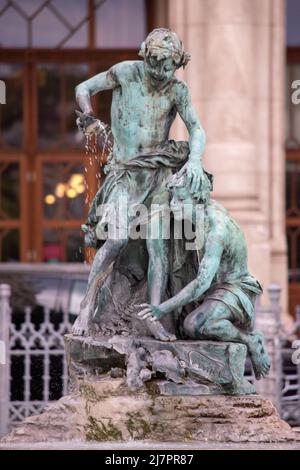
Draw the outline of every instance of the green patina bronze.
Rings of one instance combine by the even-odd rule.
[[[179,167],[186,161],[185,166],[191,190],[198,192],[204,176],[200,160],[205,144],[205,135],[192,104],[187,85],[174,76],[175,70],[187,63],[189,57],[184,51],[181,43],[176,34],[163,29],[159,29],[150,34],[141,48],[140,54],[144,57],[144,61],[126,61],[115,65],[111,69],[96,76],[79,85],[76,90],[77,101],[83,112],[87,117],[93,114],[90,97],[100,91],[112,89],[111,125],[114,142],[113,153],[110,163],[112,170],[96,198],[99,204],[110,203],[118,204],[121,195],[125,195],[130,205],[140,203],[150,205],[151,203],[164,204],[168,203],[169,196],[165,186],[167,179],[172,173],[172,169]],[[148,285],[149,301],[156,306],[162,301],[166,286],[168,274],[167,270],[168,248],[162,240],[147,239],[147,247],[149,256]],[[108,240],[98,251],[93,262],[89,282],[91,286],[98,273],[105,272],[129,240]],[[169,130],[178,112],[186,125],[190,135],[189,145],[168,142]],[[81,315],[74,328],[74,333],[83,334],[88,330],[88,307]],[[160,325],[148,325],[155,337],[163,340],[175,338]],[[93,211],[93,204],[87,225],[92,226],[98,222]],[[84,128],[85,122],[84,118],[79,119],[79,125]],[[140,166],[135,166],[135,160],[140,160]],[[125,170],[123,164],[127,165]]]
[[[97,250],[91,269],[86,297],[82,303],[80,314],[73,327],[73,335],[88,335],[96,324],[101,335],[110,337],[114,335],[138,337],[150,334],[159,341],[168,342],[178,339],[210,340],[243,343],[250,354],[256,377],[262,378],[269,372],[270,364],[261,333],[253,330],[255,298],[263,291],[258,281],[248,272],[246,243],[242,231],[221,205],[210,199],[209,194],[212,189],[212,176],[203,170],[201,160],[205,145],[205,135],[192,104],[187,85],[173,75],[178,68],[187,64],[189,57],[176,34],[166,29],[156,29],[147,37],[140,50],[142,61],[127,61],[120,63],[82,83],[76,89],[77,101],[82,111],[76,121],[83,133],[98,132],[99,126],[91,105],[91,96],[101,91],[112,89],[111,124],[113,148],[106,167],[106,178],[96,195],[90,209],[87,222],[83,227],[87,245],[94,246]],[[125,218],[126,227],[138,227],[148,235],[145,240],[132,237],[129,229],[120,237],[103,239],[101,235],[107,226],[122,225],[111,217],[114,209],[119,210]],[[169,131],[178,112],[189,133],[189,142],[176,142],[169,139]],[[133,372],[147,376],[147,361],[142,352],[129,357]],[[175,235],[176,228],[183,223],[190,225],[191,239],[179,238]],[[141,205],[150,210],[146,220],[127,209]],[[171,213],[170,238],[166,238],[163,232],[165,212]],[[150,225],[156,229],[156,237],[150,236]],[[110,209],[99,213],[99,208],[109,205]],[[195,249],[187,249],[187,243],[192,243]],[[148,380],[140,377],[136,384]],[[153,212],[153,203],[160,208]]]
[[[143,319],[149,319],[154,323],[165,315],[187,305],[194,305],[185,317],[182,325],[183,333],[187,338],[224,341],[241,343],[246,345],[251,359],[256,378],[264,377],[269,371],[270,363],[268,355],[265,349],[263,335],[258,331],[253,331],[254,319],[254,304],[257,297],[262,291],[260,284],[248,271],[246,242],[242,231],[223,206],[215,201],[209,199],[209,187],[199,191],[201,198],[207,202],[203,205],[199,205],[197,200],[191,193],[186,183],[185,176],[174,175],[168,185],[172,192],[172,197],[170,205],[175,220],[181,221],[184,213],[188,221],[195,226],[195,241],[197,256],[195,271],[195,278],[187,282],[186,276],[179,276],[184,281],[181,286],[177,286],[177,293],[171,298],[157,306],[147,305],[138,315]],[[184,252],[177,258],[181,260],[181,267],[196,262]],[[184,205],[192,207],[192,211],[183,211]],[[203,212],[203,216],[197,216],[197,211]]]

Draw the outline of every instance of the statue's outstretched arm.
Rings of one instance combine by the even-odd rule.
[[[223,250],[223,247],[220,243],[213,241],[206,243],[206,252],[200,264],[196,279],[195,279],[188,284],[176,295],[160,305],[159,307],[163,312],[164,314],[184,306],[200,298],[210,287],[219,267]]]
[[[214,278],[219,268],[220,263],[223,251],[223,243],[221,238],[216,235],[216,233],[211,233],[208,237],[205,247],[205,254],[201,261],[197,275],[197,277],[183,288],[178,294],[164,302],[157,307],[149,305],[142,304],[145,308],[137,314],[140,318],[145,319],[153,317],[153,319],[157,319],[172,311],[184,306],[198,299],[209,289]]]

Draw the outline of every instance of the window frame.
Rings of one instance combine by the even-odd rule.
[[[43,162],[79,162],[83,163],[86,156],[83,150],[68,149],[64,150],[43,150],[38,148],[38,102],[37,69],[40,64],[88,64],[89,76],[96,74],[99,67],[109,64],[113,64],[125,60],[138,60],[138,49],[90,49],[86,50],[78,49],[0,49],[0,63],[21,64],[24,68],[23,93],[23,123],[24,131],[23,146],[18,150],[0,148],[0,161],[18,161],[20,165],[20,218],[0,221],[0,228],[20,228],[20,262],[42,262],[42,233],[44,228],[50,225],[43,217],[43,197],[42,166]],[[89,189],[89,200],[96,192],[98,184],[95,168],[88,165],[87,181]],[[50,223],[61,229],[65,226],[79,229],[85,218],[80,221],[62,221],[56,220]],[[97,112],[96,100],[94,100],[95,107]],[[86,257],[90,258],[90,254],[87,253]],[[89,209],[86,205],[85,212]],[[32,227],[38,228],[32,231]]]

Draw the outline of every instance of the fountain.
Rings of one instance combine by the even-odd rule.
[[[289,426],[280,419],[272,403],[255,393],[255,386],[244,377],[246,357],[249,353],[256,380],[262,379],[270,372],[270,361],[262,334],[254,329],[254,303],[262,291],[260,283],[248,272],[246,242],[240,228],[221,204],[211,198],[214,177],[203,169],[201,160],[205,145],[205,135],[191,102],[188,87],[174,76],[176,70],[187,65],[190,58],[176,34],[166,29],[158,29],[150,33],[141,47],[140,54],[143,60],[122,62],[78,85],[76,92],[77,101],[82,111],[77,112],[77,124],[86,136],[86,149],[89,159],[99,158],[102,162],[109,146],[109,156],[105,169],[106,177],[90,205],[87,221],[83,226],[86,245],[96,249],[90,273],[87,291],[71,333],[65,337],[72,389],[69,396],[63,398],[40,416],[29,418],[23,426],[22,439],[32,441],[34,426],[42,440],[120,441],[143,440],[159,442],[173,441],[178,442],[283,442],[297,439]],[[111,130],[93,115],[90,96],[107,89],[112,89]],[[169,131],[178,111],[189,132],[189,143],[169,140]],[[14,442],[19,438],[17,430],[5,438],[7,442]],[[98,148],[97,141],[101,143],[102,153]]]

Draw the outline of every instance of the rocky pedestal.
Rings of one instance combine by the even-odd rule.
[[[15,443],[81,441],[129,441],[138,440],[160,442],[217,442],[221,443],[274,442],[291,442],[300,441],[299,433],[294,433],[288,424],[281,420],[271,402],[255,394],[238,396],[214,395],[184,396],[169,396],[152,394],[145,390],[137,392],[130,391],[122,378],[112,378],[108,374],[101,377],[87,375],[78,380],[78,390],[71,395],[64,397],[56,403],[48,407],[42,414],[28,418],[2,439],[1,443]]]
[[[161,442],[278,442],[300,441],[300,436],[292,431],[289,425],[281,420],[271,402],[255,394],[253,386],[243,379],[244,365],[246,353],[244,346],[239,344],[190,341],[167,343],[147,338],[138,339],[117,337],[113,338],[82,338],[69,335],[65,338],[72,383],[72,393],[50,406],[40,415],[28,418],[1,441],[6,443],[29,442],[52,442],[77,440],[86,441],[126,441],[139,440]]]
[[[207,341],[189,341],[163,342],[147,337],[142,338],[115,336],[109,339],[102,337],[96,339],[90,338],[75,337],[66,335],[66,349],[72,378],[76,381],[76,377],[86,372],[87,368],[91,374],[98,375],[108,373],[113,377],[124,376],[124,381],[129,389],[134,391],[145,387],[151,394],[160,395],[191,395],[242,394],[255,393],[255,388],[244,377],[244,371],[246,356],[246,348],[243,344]]]

